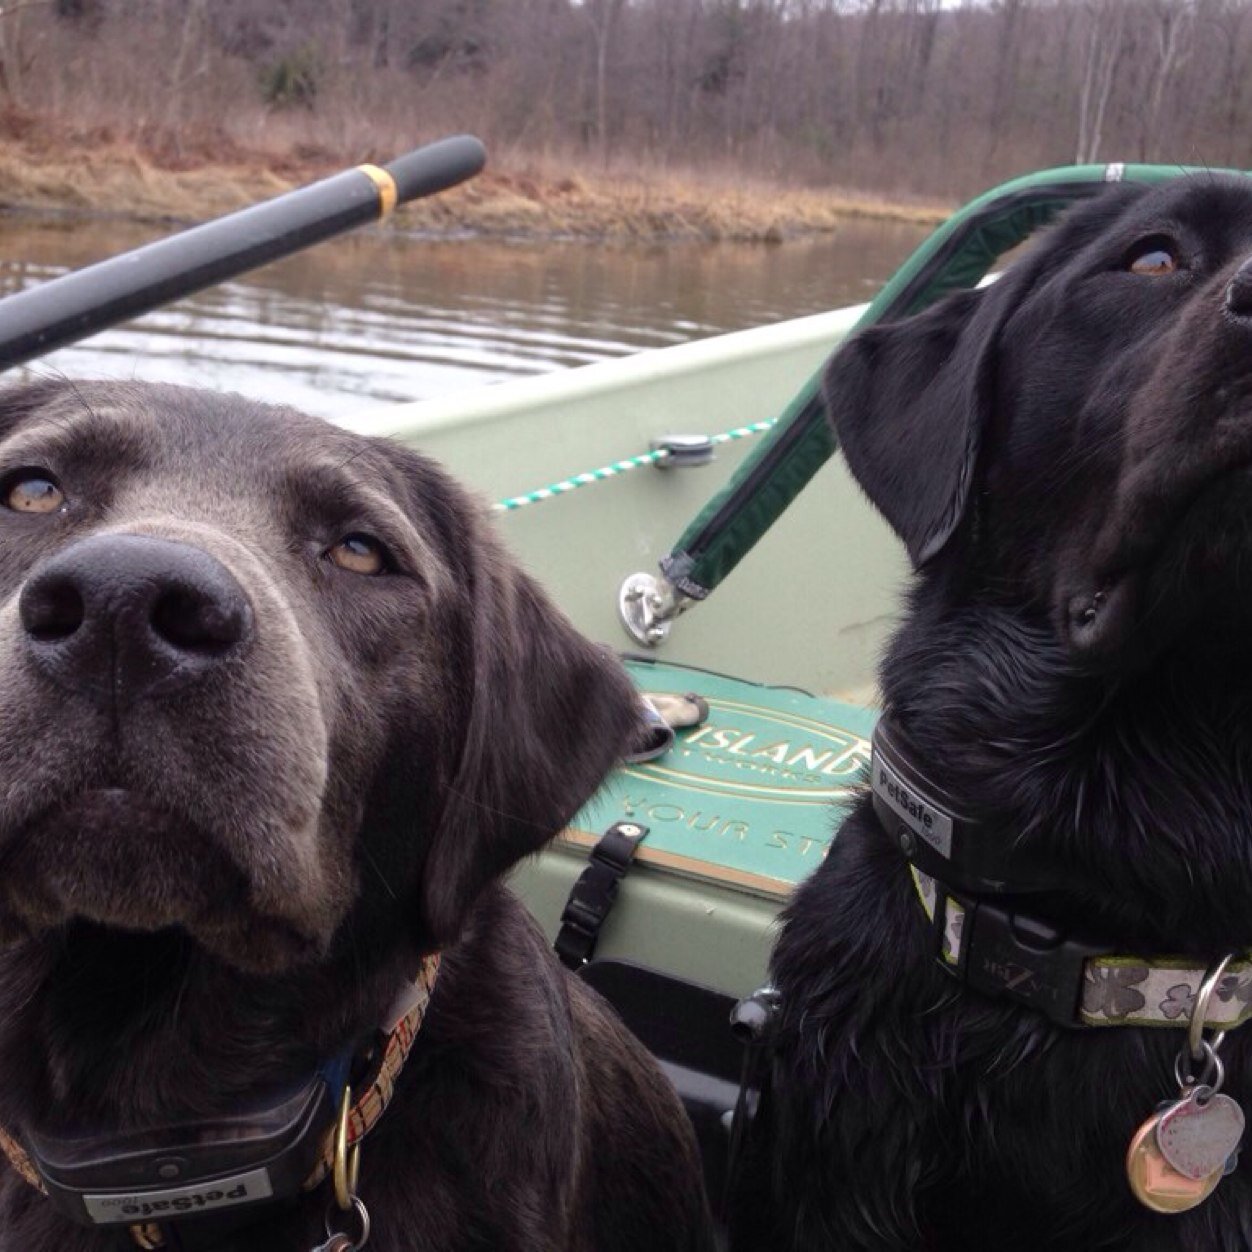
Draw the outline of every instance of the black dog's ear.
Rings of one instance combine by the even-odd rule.
[[[583,638],[527,574],[508,559],[486,525],[474,517],[462,539],[469,564],[469,638],[464,653],[472,668],[468,685],[469,707],[458,767],[422,870],[419,894],[421,927],[436,941],[446,942],[456,934],[476,896],[487,884],[558,834],[623,756],[641,731],[640,701],[623,667],[610,651]]]
[[[919,567],[942,550],[964,515],[994,388],[993,350],[1002,321],[1010,306],[1007,280],[1002,279],[991,288],[958,293],[913,318],[870,328],[856,336],[832,357],[823,380],[824,400],[848,465],[863,489],[905,543],[915,567]]]

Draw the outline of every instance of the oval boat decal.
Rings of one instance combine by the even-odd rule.
[[[727,699],[710,699],[710,716],[703,726],[680,733],[670,751],[657,761],[625,767],[622,773],[640,780],[661,781],[683,788],[713,793],[738,795],[785,804],[809,804],[848,799],[850,788],[861,781],[869,760],[870,742],[856,733],[800,714]]]
[[[629,659],[626,666],[642,691],[699,692],[709,703],[710,716],[703,726],[680,731],[667,754],[651,762],[621,767],[576,818],[562,843],[585,852],[611,822],[629,820],[648,827],[635,859],[660,871],[698,878],[780,899],[823,859],[836,829],[840,813],[866,781],[875,710],[783,687],[766,687],[677,665]]]

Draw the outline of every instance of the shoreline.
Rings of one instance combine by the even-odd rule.
[[[399,208],[386,228],[435,236],[466,235],[516,239],[659,243],[683,241],[777,243],[834,232],[851,217],[927,224],[941,223],[950,209],[933,203],[895,203],[851,192],[790,187],[728,175],[669,171],[636,166],[627,171],[552,172],[547,161],[509,163],[500,160],[467,184]],[[240,209],[350,167],[351,159],[338,164],[329,154],[278,161],[264,153],[235,154],[231,162],[191,161],[176,169],[161,165],[129,144],[81,146],[24,139],[0,139],[0,213],[6,217],[111,220],[191,225]]]

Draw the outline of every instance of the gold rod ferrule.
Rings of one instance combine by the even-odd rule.
[[[385,219],[396,207],[398,195],[396,184],[393,178],[384,168],[371,164],[363,164],[355,167],[366,175],[375,185],[379,194],[379,220]]]

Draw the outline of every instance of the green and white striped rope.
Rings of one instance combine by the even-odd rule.
[[[667,460],[671,453],[662,448],[621,460],[524,494],[508,498],[493,505],[494,512],[514,511],[523,507],[551,499],[590,484],[607,480],[644,465],[654,465]],[[715,445],[734,441],[765,432],[773,426],[778,419],[767,419],[711,436],[710,440]]]

